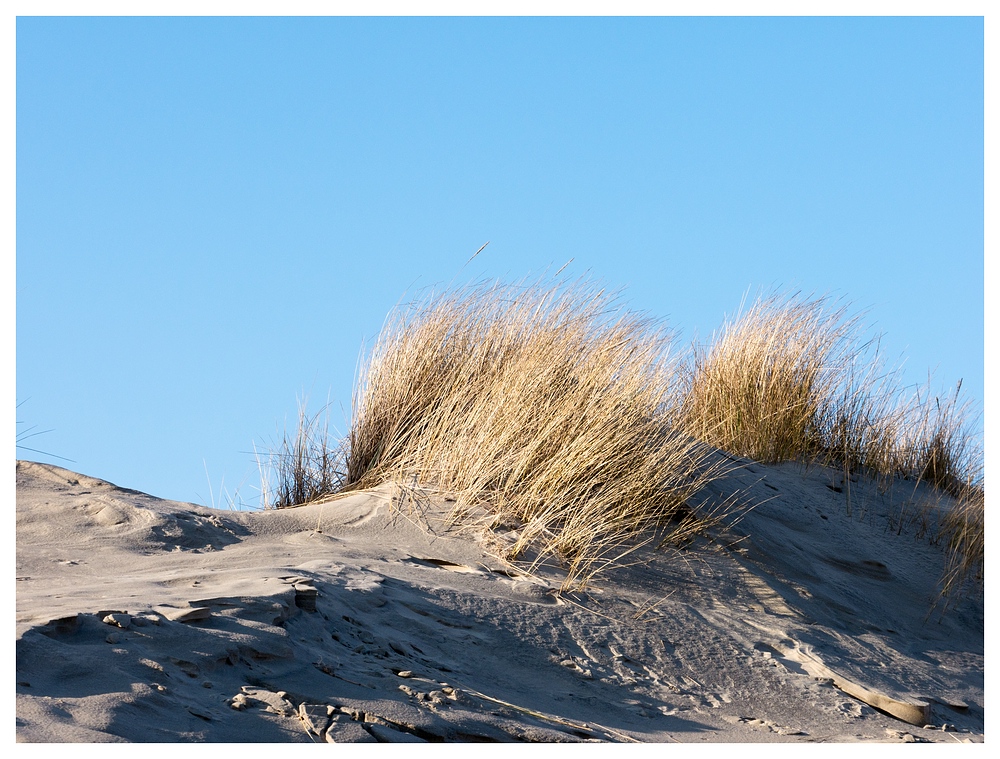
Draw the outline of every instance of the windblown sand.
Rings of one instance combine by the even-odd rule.
[[[982,742],[984,729],[984,605],[973,597],[931,610],[944,564],[943,548],[927,539],[935,515],[900,526],[900,516],[930,492],[899,480],[888,493],[821,467],[745,465],[718,483],[706,497],[734,497],[753,510],[682,549],[645,547],[632,556],[645,562],[600,574],[585,592],[562,592],[559,567],[543,565],[532,576],[495,558],[486,534],[446,527],[451,504],[390,486],[306,507],[242,513],[167,501],[50,465],[17,462],[16,735],[21,742],[177,741],[242,742],[602,741],[617,742]]]

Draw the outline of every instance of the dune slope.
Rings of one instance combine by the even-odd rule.
[[[983,601],[972,597],[929,615],[944,562],[942,549],[919,534],[928,525],[898,519],[919,493],[902,480],[888,493],[820,467],[745,465],[712,485],[705,498],[736,495],[751,508],[741,519],[682,549],[638,549],[640,563],[606,572],[583,592],[559,593],[564,577],[557,566],[543,565],[532,576],[493,557],[486,535],[446,527],[449,503],[386,486],[307,507],[241,513],[167,501],[50,465],[17,462],[17,737],[19,741],[211,741],[252,742],[583,741],[637,742],[983,741],[984,666]]]

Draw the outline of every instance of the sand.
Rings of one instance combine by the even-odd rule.
[[[975,596],[933,609],[944,549],[928,540],[921,520],[899,527],[899,515],[931,492],[899,480],[886,492],[823,467],[745,463],[704,496],[736,499],[745,511],[684,548],[641,548],[631,556],[639,563],[604,572],[583,592],[560,591],[565,576],[557,566],[543,565],[532,574],[497,559],[489,533],[447,527],[450,502],[392,485],[301,508],[251,512],[213,509],[161,499],[51,465],[17,462],[16,735],[18,742],[636,742],[705,743],[738,742],[984,742],[984,602]]]

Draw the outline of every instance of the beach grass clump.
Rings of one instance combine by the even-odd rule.
[[[708,462],[708,448],[677,426],[676,362],[670,356],[671,334],[651,318],[624,309],[616,296],[587,281],[571,283],[481,284],[429,296],[392,312],[364,365],[353,400],[344,489],[368,488],[388,481],[421,483],[456,498],[456,513],[484,505],[497,521],[517,524],[517,538],[506,553],[517,560],[529,547],[541,556],[557,556],[566,564],[570,577],[584,582],[648,527],[687,531],[696,524],[684,502],[717,472]]]
[[[722,329],[708,345],[693,345],[683,409],[686,425],[697,437],[730,453],[766,463],[814,457],[826,447],[824,432],[841,388],[842,375],[836,370],[848,361],[851,338],[856,325],[854,320],[846,319],[844,309],[829,310],[825,299],[811,300],[794,295],[759,298],[745,313],[725,323]],[[862,409],[851,410],[850,417],[856,420]]]
[[[961,380],[953,392],[943,396],[933,394],[929,379],[925,387],[917,389],[903,408],[896,449],[896,472],[905,477],[926,482],[960,499],[966,496],[971,484],[981,479],[982,454],[975,445],[976,438],[970,430],[974,409],[971,403],[960,398]]]
[[[338,445],[331,445],[327,417],[321,412],[309,415],[304,402],[299,407],[298,421],[294,433],[290,434],[286,430],[278,447],[267,454],[266,462],[258,460],[258,468],[261,474],[261,503],[267,508],[286,508],[310,503],[340,491],[345,482],[343,451]]]
[[[888,484],[899,472],[899,438],[905,426],[908,408],[899,404],[898,373],[885,370],[876,348],[868,355],[869,344],[849,357],[840,376],[840,388],[827,400],[821,424],[822,430],[818,456],[823,463],[841,468],[848,476],[859,472]]]
[[[975,417],[974,405],[960,398],[961,381],[952,393],[944,396],[933,396],[929,383],[914,393],[906,409],[907,424],[903,425],[898,448],[897,471],[907,479],[927,483],[950,496],[950,504],[937,518],[938,528],[933,536],[944,543],[948,552],[947,568],[941,582],[944,597],[959,596],[973,589],[983,590],[985,553],[985,500],[984,455],[978,437],[970,431]]]
[[[948,396],[933,395],[930,382],[908,395],[899,383],[899,371],[887,369],[880,355],[877,339],[864,340],[864,326],[859,317],[849,315],[845,306],[835,307],[825,298],[809,298],[796,294],[759,297],[746,312],[728,321],[707,345],[693,345],[686,373],[686,389],[682,408],[686,428],[703,440],[730,453],[765,463],[787,461],[820,462],[887,478],[902,477],[922,481],[957,496],[964,492],[969,473],[977,467],[970,425],[972,406],[959,398],[961,384]]]
[[[889,483],[898,477],[928,484],[951,497],[954,505],[939,518],[937,535],[949,545],[948,570],[942,584],[946,593],[961,588],[969,578],[982,577],[984,486],[982,476],[982,451],[975,446],[976,437],[971,431],[972,405],[960,399],[961,382],[950,395],[933,395],[930,383],[909,394],[900,385],[898,371],[887,369],[881,358],[877,339],[864,339],[864,327],[859,318],[821,298],[806,298],[796,294],[759,297],[745,313],[727,322],[707,345],[694,345],[689,361],[682,410],[684,426],[699,438],[730,453],[766,463],[793,461],[831,465]]]
[[[939,535],[944,540],[948,550],[948,562],[941,584],[944,597],[958,596],[972,588],[982,590],[985,577],[985,492],[981,478],[968,481],[956,498],[954,507],[948,510],[944,515]]]

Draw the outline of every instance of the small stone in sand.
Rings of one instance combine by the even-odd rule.
[[[122,629],[128,629],[132,623],[132,617],[126,613],[110,613],[104,617],[102,621],[106,624],[118,627]]]
[[[368,731],[380,742],[389,743],[424,743],[427,742],[413,734],[404,732],[376,723],[369,723],[367,726]]]
[[[197,607],[174,609],[163,607],[161,612],[170,621],[185,623],[206,620],[211,617],[211,612],[210,608],[204,607]]]
[[[330,724],[325,733],[325,740],[329,743],[373,743],[377,742],[375,737],[358,722],[352,720],[350,716],[342,713],[331,715]]]

